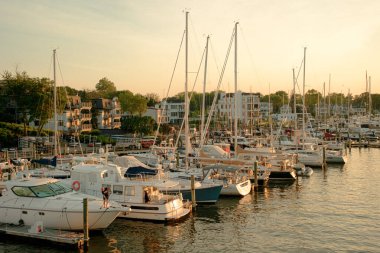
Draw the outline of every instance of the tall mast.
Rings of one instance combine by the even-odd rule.
[[[273,128],[272,124],[271,109],[271,94],[270,83],[269,85],[269,89],[268,106],[268,114],[269,112],[268,116],[270,128],[270,147],[273,147]]]
[[[234,74],[234,82],[235,86],[234,103],[234,132],[235,134],[234,145],[235,155],[237,151],[237,139],[238,131],[237,133],[238,126],[237,104],[237,63],[237,28],[238,22],[236,22],[235,25],[235,55]]]
[[[298,118],[297,120],[296,104],[296,84],[295,71],[293,67],[292,71],[293,69],[293,94],[294,98],[293,105],[293,111],[295,115],[295,129],[297,129],[297,122]]]
[[[328,117],[332,116],[331,115],[330,107],[331,105],[330,92],[331,78],[331,74],[329,74],[329,81],[328,96]]]
[[[57,113],[56,109],[57,107],[57,103],[56,84],[56,49],[54,49],[53,52],[53,68],[54,86],[53,94],[54,98],[54,156],[56,156],[58,155],[58,151],[57,146],[58,146],[57,135]]]
[[[305,68],[306,62],[306,47],[304,47],[304,53],[303,70],[303,118],[302,122],[303,132],[303,143],[304,145],[305,135],[305,74],[306,66]]]
[[[185,168],[188,169],[188,156],[190,151],[189,148],[190,143],[189,142],[189,125],[188,116],[189,112],[188,83],[188,16],[189,12],[186,12],[186,24],[185,51],[185,109],[185,116],[184,114],[185,120]]]
[[[369,110],[368,108],[369,114],[369,120],[371,117],[372,105],[371,90],[371,76],[369,76],[368,79],[368,101],[369,107],[368,105]]]
[[[368,81],[367,70],[366,73],[366,94],[368,91],[368,106],[366,108],[367,111],[369,111],[369,96],[368,85]]]
[[[207,36],[206,46],[205,59],[204,77],[203,90],[202,106],[201,117],[201,127],[200,132],[201,138],[200,142],[202,146],[205,138],[204,133],[204,127],[205,109],[205,98],[206,86],[207,68],[208,50],[209,36]]]
[[[323,102],[324,108],[324,120],[325,128],[327,125],[327,116],[326,118],[327,114],[326,101],[325,85],[325,81],[323,84],[324,94],[323,93],[324,99],[324,104]],[[326,128],[325,129],[326,132]]]

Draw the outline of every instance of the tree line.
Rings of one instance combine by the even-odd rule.
[[[47,78],[31,77],[25,72],[17,72],[13,73],[5,71],[0,82],[0,122],[18,123],[22,124],[24,132],[26,135],[28,125],[33,121],[39,121],[37,132],[40,134],[44,125],[53,117],[54,110],[52,98],[53,96],[53,81]],[[78,95],[82,101],[90,101],[91,99],[104,98],[110,99],[117,97],[120,103],[122,111],[127,112],[133,119],[122,122],[122,128],[128,131],[140,131],[147,132],[152,131],[155,122],[147,119],[139,120],[146,111],[148,107],[153,106],[160,101],[160,97],[154,93],[148,93],[143,95],[126,90],[117,90],[115,84],[105,76],[95,84],[95,89],[88,89],[78,90],[69,86],[61,87],[57,87],[57,112],[63,112],[67,103],[68,96]],[[353,96],[352,94],[332,93],[324,97],[318,90],[312,89],[305,92],[305,104],[307,111],[315,115],[315,106],[318,102],[322,105],[326,101],[330,101],[331,105],[345,105],[349,104],[355,107],[364,107],[368,108],[368,92]],[[282,105],[293,105],[294,96],[284,91],[277,91],[269,95],[265,95],[259,94],[261,102],[271,102],[273,107],[273,113],[278,113]],[[201,111],[203,94],[193,91],[190,95],[190,117],[199,117]],[[371,94],[373,110],[380,110],[380,94]],[[205,102],[206,108],[210,108],[216,92],[207,92],[205,95]],[[184,91],[166,99],[169,102],[184,102]],[[296,104],[302,104],[302,99],[300,94],[296,94]],[[163,129],[170,129],[166,127]]]

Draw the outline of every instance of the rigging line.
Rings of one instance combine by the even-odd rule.
[[[246,50],[248,51],[249,58],[251,62],[253,69],[253,70],[255,73],[258,79],[259,83],[262,83],[262,79],[257,71],[258,68],[256,66],[253,60],[253,57],[251,52],[248,46],[248,43],[246,38],[241,24],[239,24],[239,27],[241,34],[242,37],[245,45],[246,46]]]
[[[184,30],[180,44],[179,50],[178,51],[177,56],[174,67],[172,73],[171,78],[169,83],[169,87],[167,91],[166,96],[164,99],[163,107],[162,111],[162,115],[165,115],[166,107],[166,102],[169,95],[169,94],[173,80],[175,71],[176,69],[179,57],[182,47],[185,36],[186,30]],[[156,143],[156,139],[157,139],[160,127],[162,120],[160,120],[157,125],[157,128],[156,133],[154,137],[154,143]]]
[[[196,32],[194,24],[192,20],[191,15],[189,15],[189,19],[190,27],[192,31],[192,32],[195,36],[193,37],[195,37],[196,47],[199,55],[200,51],[201,53],[201,48],[198,37],[199,37],[197,32]],[[190,41],[191,43],[191,40]]]
[[[220,61],[217,58],[217,54],[216,56],[215,52],[211,39],[211,38],[210,36],[209,42],[211,49],[213,57],[217,70],[218,75],[220,75],[220,68],[218,62]]]
[[[225,59],[220,77],[219,78],[218,85],[214,95],[213,102],[211,106],[209,114],[205,125],[203,130],[203,136],[200,138],[205,141],[206,131],[204,130],[208,129],[209,126],[215,109],[216,103],[217,98],[219,94],[219,90],[223,79],[224,74],[227,64],[232,46],[234,39],[235,33],[235,29],[233,29],[233,33],[232,33],[229,45]],[[200,143],[200,147],[202,147],[204,143]]]
[[[189,104],[191,100],[194,93],[195,84],[196,84],[200,71],[200,69],[202,65],[206,50],[206,46],[205,46],[201,59],[198,69],[193,85],[192,89],[190,93],[189,102]],[[183,119],[181,125],[180,130],[179,128],[179,133],[181,132],[184,125],[185,119]],[[175,147],[177,147],[179,141],[180,135],[178,135],[176,140]]]

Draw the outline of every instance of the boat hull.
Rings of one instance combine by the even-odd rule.
[[[210,203],[210,204],[214,203],[218,200],[223,186],[221,185],[213,185],[215,186],[211,186],[196,188],[195,191],[196,202],[199,203],[203,203],[205,204]],[[191,188],[189,187],[183,187],[179,188],[175,187],[176,188],[165,189],[165,192],[170,193],[176,193],[180,192],[182,195],[184,200],[188,200],[191,201]]]

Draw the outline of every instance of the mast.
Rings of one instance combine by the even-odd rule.
[[[205,108],[205,98],[206,86],[207,68],[208,50],[209,36],[207,36],[206,46],[205,59],[204,77],[203,90],[202,104],[201,119],[201,127],[200,132],[201,138],[200,142],[202,146],[205,138],[204,133],[205,129],[204,128]]]
[[[268,116],[270,128],[270,147],[273,147],[273,128],[272,124],[271,109],[271,96],[270,83],[269,85],[269,89],[268,106],[268,111],[269,115]]]
[[[304,146],[305,136],[305,74],[306,66],[305,68],[306,62],[306,47],[304,47],[304,54],[303,71],[303,115],[302,120],[303,136],[303,144]]]
[[[235,86],[234,103],[234,130],[235,134],[234,145],[235,154],[237,150],[237,137],[238,133],[237,132],[238,127],[237,108],[237,96],[236,98],[237,92],[237,28],[238,22],[236,22],[235,25],[235,55],[234,74],[234,82]]]
[[[324,108],[324,117],[325,131],[326,133],[327,120],[327,116],[326,118],[327,114],[326,101],[325,85],[325,81],[323,84],[323,91],[324,95],[323,93],[324,99],[324,104],[323,102]]]
[[[56,109],[57,107],[57,103],[56,84],[56,49],[54,49],[53,52],[53,68],[54,86],[53,92],[54,100],[54,156],[56,156],[58,155],[58,151],[57,146],[58,146],[57,135],[57,113]]]
[[[297,122],[298,118],[297,120],[296,104],[296,84],[295,71],[293,67],[293,94],[294,98],[293,105],[293,111],[295,115],[295,131],[297,128]]]
[[[189,12],[186,12],[186,23],[185,50],[185,109],[185,116],[184,114],[185,120],[185,168],[188,169],[188,156],[190,151],[189,148],[190,143],[189,142],[189,125],[188,116],[189,112],[188,85],[188,16]]]
[[[368,79],[368,105],[369,103],[368,107],[369,109],[368,108],[369,114],[369,120],[371,117],[372,105],[371,90],[371,76],[369,76]]]
[[[328,115],[329,119],[331,115],[330,107],[331,103],[330,98],[330,90],[331,78],[331,74],[329,74],[329,81],[328,96]]]

